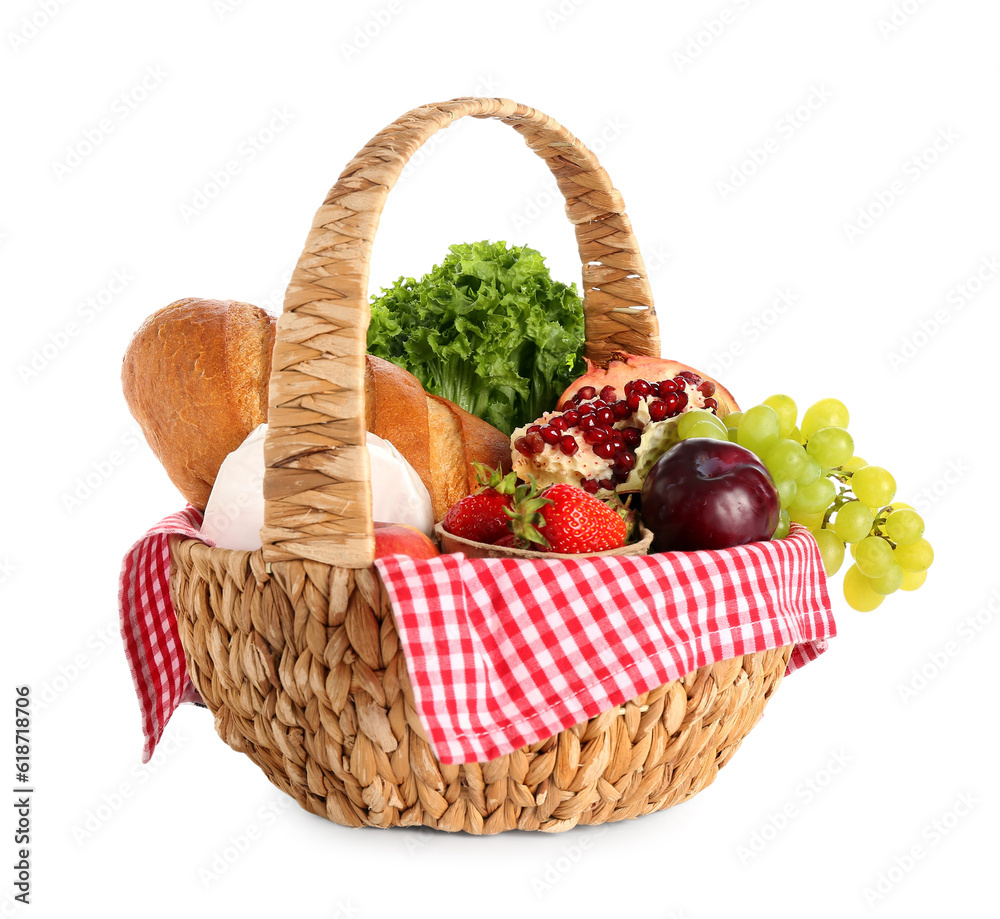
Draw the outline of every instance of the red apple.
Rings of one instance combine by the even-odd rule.
[[[375,547],[375,557],[379,558],[396,554],[402,554],[418,559],[426,559],[438,556],[439,552],[433,541],[419,529],[408,525],[375,521],[374,525]]]

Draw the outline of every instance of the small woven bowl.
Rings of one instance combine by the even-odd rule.
[[[470,558],[490,558],[569,559],[611,556],[643,555],[648,553],[653,537],[653,533],[640,524],[640,540],[618,548],[592,553],[569,554],[510,548],[468,540],[445,531],[439,522],[434,529],[435,535],[444,553],[461,553]]]

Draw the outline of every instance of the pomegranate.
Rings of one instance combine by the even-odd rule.
[[[623,360],[612,360],[604,369],[587,360],[588,371],[572,383],[562,395],[559,404],[571,399],[582,386],[591,385],[598,391],[609,384],[621,393],[628,382],[638,379],[653,381],[671,379],[679,375],[691,375],[702,381],[714,383],[714,397],[718,403],[716,414],[721,418],[732,411],[739,411],[739,406],[729,391],[717,381],[687,365],[677,361],[634,355],[622,355]]]
[[[679,440],[675,421],[683,413],[700,408],[722,417],[739,407],[727,389],[686,365],[673,361],[628,355],[601,368],[588,364],[588,371],[565,390],[557,409],[514,431],[511,438],[515,472],[521,480],[533,476],[540,487],[562,482],[580,486],[592,494],[639,492],[646,474],[654,462]]]

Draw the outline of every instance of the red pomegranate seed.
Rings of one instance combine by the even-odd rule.
[[[642,397],[638,394],[633,392],[628,394],[625,401],[628,409],[633,413],[638,410],[639,407],[642,402]]]
[[[631,452],[625,451],[617,454],[615,461],[615,469],[628,473],[634,468],[636,461],[636,455]]]
[[[678,410],[679,412],[684,410],[688,404],[689,398],[686,392],[679,392],[676,394],[679,400],[678,405]]]
[[[615,447],[611,444],[606,442],[598,444],[594,448],[595,454],[603,459],[613,459],[615,454]]]
[[[557,443],[560,439],[560,431],[555,427],[550,424],[546,424],[541,427],[539,433],[546,444],[553,445]]]
[[[606,406],[607,403],[600,399],[595,399],[588,404],[596,411]]]
[[[629,472],[615,468],[612,474],[612,481],[617,484],[623,483],[628,479]]]
[[[601,488],[612,490],[614,486],[615,482],[613,477],[609,477],[602,479],[598,480],[597,484]]]
[[[538,433],[541,429],[541,424],[532,424],[527,430],[527,434]]]
[[[672,415],[677,411],[682,393],[675,392],[668,394],[665,398],[665,402],[668,414]]]
[[[532,453],[536,454],[541,453],[544,449],[545,443],[541,436],[538,432],[534,432],[527,434],[525,438]]]
[[[560,432],[566,431],[568,425],[564,416],[554,416],[548,422],[550,426]]]
[[[634,410],[631,410],[628,406],[625,400],[618,400],[612,404],[611,408],[614,414],[616,420],[623,420],[631,416]]]
[[[675,379],[682,378],[693,384],[699,384],[703,379],[697,374],[691,371],[681,371],[676,375]]]
[[[670,380],[661,381],[658,385],[659,392],[662,397],[672,392],[676,392],[681,386],[677,381],[672,379]]]
[[[604,425],[610,425],[614,423],[615,417],[613,410],[606,406],[597,410],[596,415],[600,423]]]
[[[526,437],[523,436],[516,439],[514,443],[514,448],[520,453],[527,456],[533,455],[533,451],[529,445]]]
[[[705,396],[710,397],[714,395],[716,391],[716,384],[710,380],[706,380],[698,385],[697,390]]]
[[[649,413],[651,421],[658,421],[663,420],[667,416],[669,408],[668,403],[662,400],[658,399],[649,403]]]
[[[568,456],[574,455],[578,451],[579,446],[573,436],[565,433],[560,440],[560,448],[563,453]]]
[[[632,449],[638,446],[641,440],[641,433],[640,429],[633,427],[626,427],[621,430],[624,444],[627,448]]]
[[[562,417],[566,424],[567,428],[576,426],[579,422],[580,418],[580,412],[576,409],[570,409],[564,413]]]
[[[713,411],[716,411],[718,407],[718,402],[713,398],[708,398],[704,400],[704,407]]]
[[[597,426],[599,422],[596,416],[591,414],[581,416],[578,427],[584,431],[589,430]]]
[[[605,385],[600,392],[600,398],[607,403],[610,403],[615,401],[618,396],[614,387],[610,385]]]
[[[649,395],[652,389],[652,386],[650,382],[643,379],[640,379],[633,382],[632,392],[642,396]]]
[[[581,401],[593,399],[598,394],[594,386],[585,386],[576,392],[576,398]]]
[[[594,494],[599,490],[599,486],[597,480],[593,479],[584,479],[581,483],[581,487],[590,494]]]
[[[594,427],[585,431],[583,435],[584,442],[590,445],[595,446],[609,442],[609,436],[606,430],[598,427]]]
[[[578,411],[581,418],[585,416],[592,415],[594,414],[596,410],[591,403],[584,403],[579,406]]]

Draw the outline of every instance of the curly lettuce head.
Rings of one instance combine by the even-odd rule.
[[[451,245],[449,255],[418,281],[404,277],[372,299],[367,351],[401,366],[413,373],[428,391],[447,398],[509,435],[513,430],[555,407],[555,402],[569,383],[583,372],[584,321],[582,303],[575,286],[553,281],[539,252],[527,247],[508,247],[504,241]]]

